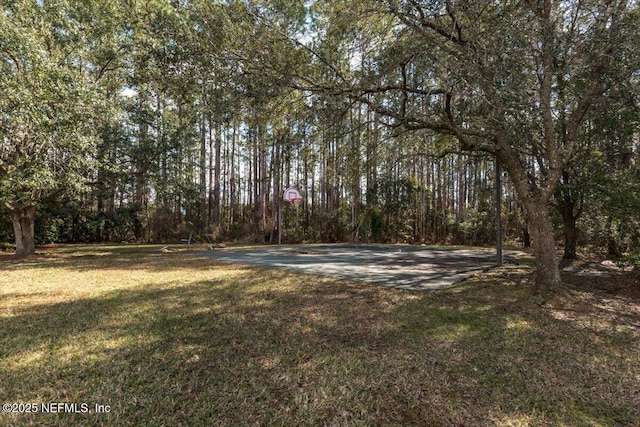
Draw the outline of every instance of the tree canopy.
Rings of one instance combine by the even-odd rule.
[[[536,283],[539,291],[556,290],[561,284],[556,254],[557,231],[565,234],[565,255],[570,257],[577,242],[616,246],[627,253],[638,246],[639,227],[628,227],[621,235],[616,224],[631,211],[612,188],[619,181],[635,192],[640,162],[638,151],[639,8],[638,1],[400,1],[298,1],[220,2],[196,0],[138,2],[29,1],[3,2],[0,20],[2,150],[0,154],[0,196],[13,221],[17,253],[31,254],[37,241],[120,240],[166,241],[194,234],[203,239],[274,239],[280,211],[286,241],[319,240],[491,243],[495,221],[492,211],[496,165],[501,165],[509,179],[501,184],[504,229],[509,240],[532,241],[537,267]],[[289,186],[297,186],[304,198],[301,211],[286,208],[279,194]]]

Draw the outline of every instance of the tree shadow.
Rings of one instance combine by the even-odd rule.
[[[490,425],[520,421],[543,425],[575,424],[630,425],[638,421],[638,379],[630,374],[637,359],[637,333],[582,325],[528,303],[527,273],[486,275],[443,292],[422,293],[391,290],[374,286],[247,266],[231,279],[200,280],[170,287],[144,286],[61,303],[30,305],[3,319],[0,334],[1,372],[6,380],[0,390],[2,401],[85,401],[111,404],[111,414],[65,414],[56,418],[41,414],[39,418],[13,415],[8,421],[22,425],[98,425],[246,425],[250,424],[319,425]],[[161,258],[130,260],[141,268],[174,269]],[[84,269],[90,257],[82,257],[63,268]],[[202,264],[202,260],[178,260],[185,270]]]
[[[51,251],[37,253],[28,257],[16,258],[10,255],[0,256],[0,268],[7,269],[17,269],[21,268],[40,269],[60,268],[76,271],[84,271],[92,269],[110,270],[137,269],[165,271],[180,269],[189,270],[202,265],[202,250],[181,248],[175,252],[161,252],[162,245],[130,246],[71,245],[67,247],[57,247]]]

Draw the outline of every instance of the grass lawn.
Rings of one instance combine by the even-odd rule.
[[[0,425],[31,426],[192,426],[297,425],[542,426],[640,426],[640,302],[637,277],[633,273],[612,277],[567,272],[570,292],[550,305],[537,307],[529,296],[531,270],[525,266],[508,266],[498,272],[487,273],[446,290],[432,293],[409,292],[270,269],[227,264],[193,256],[189,252],[161,253],[156,246],[66,246],[42,249],[39,255],[16,263],[10,255],[0,255],[0,403],[16,403],[12,409],[35,410],[39,413],[1,413]],[[50,403],[76,403],[66,407]],[[60,413],[41,413],[44,408]],[[97,413],[95,405],[106,405]]]

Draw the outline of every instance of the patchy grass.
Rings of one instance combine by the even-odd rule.
[[[227,264],[200,258],[186,252],[162,253],[154,246],[75,246],[54,248],[20,262],[0,254],[0,402],[34,404],[39,411],[48,402],[76,403],[78,413],[88,404],[88,413],[0,414],[0,425],[106,426],[178,425],[315,425],[640,426],[640,300],[628,294],[594,292],[589,277],[566,272],[571,288],[568,297],[541,308],[529,301],[530,268],[516,265],[472,279],[448,290],[432,293],[409,292],[276,270]],[[109,405],[111,412],[95,413],[95,404]],[[638,286],[637,279],[626,276],[629,286]]]

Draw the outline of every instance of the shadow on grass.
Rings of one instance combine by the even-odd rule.
[[[639,422],[638,334],[616,329],[582,327],[528,305],[525,287],[500,280],[473,280],[451,290],[429,294],[410,293],[259,268],[246,268],[232,279],[212,279],[168,286],[145,286],[57,304],[29,306],[4,319],[0,331],[1,400],[23,402],[85,402],[111,405],[110,414],[44,414],[4,415],[10,424],[27,425],[253,425],[633,425]],[[129,261],[150,268],[174,268],[148,257]],[[179,265],[202,261],[176,258]],[[84,257],[70,268],[83,268]]]
[[[195,248],[189,248],[183,245],[172,246],[177,252],[162,252],[161,249],[167,245],[61,245],[51,248],[45,248],[40,250],[34,255],[23,258],[16,258],[9,254],[3,254],[0,258],[0,269],[18,269],[22,268],[37,269],[47,269],[56,268],[83,271],[96,268],[117,270],[130,269],[144,269],[160,271],[172,271],[178,269],[190,269],[201,264],[196,257],[186,257],[185,254],[196,254],[202,251]]]

